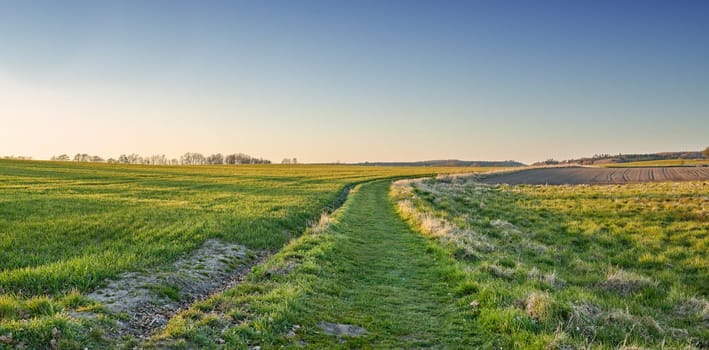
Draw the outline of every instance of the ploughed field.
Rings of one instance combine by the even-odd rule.
[[[524,184],[541,185],[545,184],[554,185],[599,184],[615,184],[672,181],[704,181],[709,180],[709,167],[657,167],[625,168],[600,168],[578,167],[564,167],[560,168],[541,168],[524,170],[516,172],[498,174],[481,179],[482,183],[493,184],[509,184],[513,185]]]

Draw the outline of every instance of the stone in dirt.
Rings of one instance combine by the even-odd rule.
[[[10,335],[0,335],[0,343],[8,344],[12,344],[14,342],[12,336],[12,334],[8,334]]]
[[[297,335],[296,332],[299,328],[300,330],[300,325],[293,325],[293,326],[290,331],[286,334],[286,337],[290,337],[288,338],[295,337]]]
[[[319,322],[318,325],[323,331],[325,334],[337,336],[345,336],[356,337],[367,333],[367,330],[365,328],[353,325],[343,324],[324,322]]]

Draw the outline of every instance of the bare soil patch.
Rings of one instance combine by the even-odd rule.
[[[171,318],[178,313],[189,308],[194,302],[206,299],[213,295],[231,288],[242,282],[253,266],[263,263],[271,252],[251,250],[242,245],[229,243],[214,239],[209,239],[200,248],[179,260],[167,269],[125,273],[105,287],[92,292],[86,296],[100,304],[103,309],[119,317],[117,328],[110,331],[107,336],[116,339],[127,335],[143,339],[152,335],[156,330],[165,328]],[[340,193],[325,209],[318,221],[309,221],[308,227],[315,232],[323,231],[329,223],[328,213],[333,212],[343,205],[354,185],[348,185]],[[70,312],[71,316],[79,318],[97,318],[97,314],[90,311],[83,312]],[[269,271],[269,273],[285,274],[296,266],[290,263],[282,270]]]
[[[174,268],[141,272],[127,272],[118,279],[110,282],[107,287],[99,289],[87,295],[90,299],[100,303],[105,309],[117,315],[127,315],[128,318],[118,322],[118,326],[110,336],[119,337],[125,335],[130,335],[142,338],[149,336],[154,330],[164,327],[172,316],[194,302],[226,289],[241,281],[253,265],[259,262],[266,254],[258,254],[238,244],[231,244],[215,240],[208,240],[195,252],[175,262]],[[96,314],[89,312],[75,312],[72,317],[95,318]]]
[[[709,180],[709,168],[703,167],[692,168],[684,167],[657,167],[635,168],[600,168],[578,167],[564,167],[562,168],[539,168],[491,175],[481,179],[482,182],[490,184],[509,184],[513,185],[524,184],[538,185],[542,184],[555,185],[601,184],[614,184],[675,181],[704,181]]]

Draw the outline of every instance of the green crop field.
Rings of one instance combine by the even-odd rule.
[[[709,344],[709,189],[708,182],[658,183],[600,186],[532,186],[484,185],[473,180],[450,178],[442,181],[402,182],[393,188],[401,213],[412,220],[424,232],[441,241],[465,268],[468,278],[464,302],[469,303],[474,319],[470,326],[479,328],[486,336],[486,347],[507,348],[708,348]]]
[[[153,166],[0,160],[0,349],[167,348],[436,348],[706,348],[709,344],[709,253],[709,184],[705,181],[593,186],[533,186],[485,185],[468,176],[429,177],[439,173],[473,172],[493,169],[319,165]],[[186,283],[225,278],[207,265],[222,262],[240,281],[197,290],[197,296],[188,296]],[[152,317],[167,309],[113,308],[111,302],[130,304],[134,289],[151,292],[150,304],[169,308],[162,321]],[[215,242],[244,246],[243,257],[222,256]],[[320,216],[344,199],[342,190],[360,184],[337,214]],[[355,333],[342,335],[327,333],[339,327]],[[428,177],[418,180],[389,181],[407,177]]]
[[[71,339],[87,339],[100,336],[85,333],[89,327],[68,316],[67,312],[87,304],[83,295],[127,271],[139,271],[165,265],[196,249],[205,241],[213,238],[245,245],[254,250],[276,251],[297,235],[340,195],[345,186],[373,179],[475,170],[470,168],[377,167],[296,165],[180,166],[171,167],[0,160],[0,338],[0,347],[22,344],[31,348],[48,346],[54,328],[63,333],[63,348],[73,348]]]

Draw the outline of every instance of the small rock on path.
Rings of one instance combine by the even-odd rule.
[[[343,324],[324,322],[319,322],[318,325],[323,331],[325,334],[337,336],[343,336],[356,337],[366,333],[368,332],[365,328],[353,325]]]

